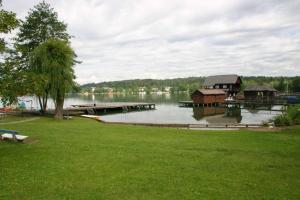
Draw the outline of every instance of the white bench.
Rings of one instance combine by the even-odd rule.
[[[6,139],[14,139],[14,135],[13,134],[5,133],[6,134],[2,134],[1,136],[3,140]],[[19,141],[22,141],[28,138],[28,136],[20,135],[15,135],[15,139]]]
[[[2,140],[7,139],[13,139],[18,141],[22,141],[28,138],[28,136],[20,135],[19,135],[17,131],[11,130],[0,130],[0,133],[4,133],[1,136],[1,138]]]

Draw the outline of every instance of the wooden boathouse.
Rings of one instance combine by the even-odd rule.
[[[191,99],[193,100],[193,104],[200,106],[200,105],[205,106],[213,105],[217,105],[221,103],[224,103],[225,101],[226,94],[224,90],[218,89],[199,89],[197,90],[191,94]]]
[[[205,80],[203,85],[205,89],[221,89],[225,91],[227,96],[236,96],[236,94],[240,92],[242,83],[241,77],[235,74],[230,74],[232,75],[224,75],[208,76]]]
[[[277,93],[277,90],[271,87],[265,86],[251,85],[253,86],[247,86],[249,87],[245,88],[244,93],[245,102],[263,102],[267,103],[272,102],[274,101]]]

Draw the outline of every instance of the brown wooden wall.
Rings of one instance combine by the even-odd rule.
[[[199,104],[203,104],[220,103],[224,103],[226,96],[225,98],[225,94],[213,95],[203,95],[202,93],[198,92],[194,93],[193,93],[191,97],[194,103]]]

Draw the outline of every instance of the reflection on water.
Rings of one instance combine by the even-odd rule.
[[[177,123],[200,124],[205,124],[228,123],[235,124],[239,123],[248,124],[259,124],[263,121],[267,121],[277,115],[282,113],[280,111],[260,110],[249,108],[236,109],[232,108],[228,109],[218,107],[190,108],[179,107],[177,102],[190,100],[189,94],[183,93],[184,94],[172,95],[168,94],[156,95],[149,95],[145,94],[141,95],[126,95],[122,94],[118,95],[98,95],[98,94],[86,96],[77,94],[71,94],[66,97],[64,107],[68,107],[74,104],[87,104],[105,102],[148,102],[156,104],[156,109],[152,110],[136,112],[121,113],[109,114],[101,116],[101,120],[116,122],[126,122],[149,123]],[[30,97],[26,97],[23,99],[32,99],[34,108],[38,109],[38,101],[34,98]],[[54,106],[53,102],[49,99],[49,108],[53,108]],[[277,106],[273,106],[272,109],[281,109]],[[32,106],[28,103],[26,103],[27,107]]]
[[[200,107],[202,108],[196,107],[198,108],[193,108],[193,116],[195,120],[199,121],[204,118],[208,123],[213,124],[218,124],[225,123],[236,124],[241,122],[242,120],[241,109],[239,108],[233,108],[213,107]]]
[[[267,121],[282,112],[276,111],[265,111],[261,110],[253,112],[252,110],[244,109],[240,109],[234,110],[222,108],[195,108],[197,109],[180,107],[176,104],[162,104],[158,103],[160,104],[156,104],[156,110],[136,112],[121,113],[105,115],[101,116],[101,120],[112,122],[125,122],[148,123],[159,123],[182,124],[240,124],[260,124],[264,121]],[[211,113],[215,112],[215,114]]]
[[[227,116],[225,117],[234,118],[235,118],[238,124],[239,123],[242,121],[242,116],[241,111],[243,111],[239,108],[227,108],[226,111],[225,115]]]
[[[202,119],[203,117],[208,116],[216,115],[220,114],[224,114],[225,112],[225,108],[217,107],[196,107],[194,108],[193,109],[193,115],[194,113],[193,117],[198,121]]]

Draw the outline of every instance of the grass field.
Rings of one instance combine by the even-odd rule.
[[[14,122],[26,120],[34,118],[35,117],[20,117],[12,115],[0,115],[0,127],[2,123],[14,123]]]
[[[300,128],[293,128],[279,132],[229,131],[192,131],[179,129],[121,125],[105,125],[89,119],[76,118],[71,120],[58,121],[48,118],[42,118],[35,121],[15,124],[0,125],[0,128],[17,130],[31,138],[27,143],[21,143],[5,141],[0,143],[0,200],[59,199],[130,199],[134,200],[149,199],[276,199],[300,199]]]

